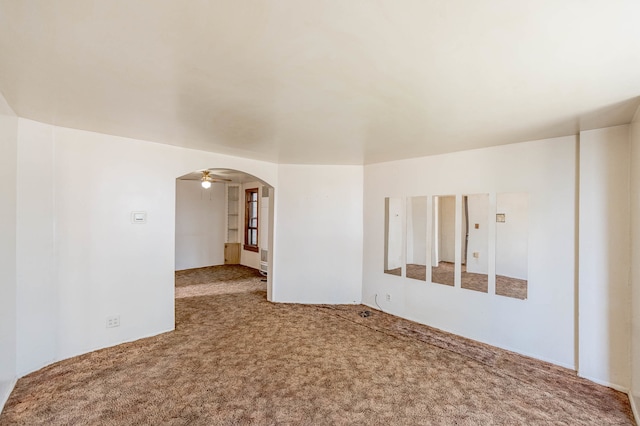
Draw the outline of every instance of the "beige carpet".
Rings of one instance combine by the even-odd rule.
[[[228,293],[177,299],[176,304],[176,331],[65,360],[20,379],[0,418],[0,425],[267,425],[271,424],[308,425],[370,424],[377,425],[614,425],[634,424],[626,395],[579,378],[571,371],[458,337],[357,305],[317,306],[267,303],[264,290],[237,292],[233,283],[260,277],[227,281]],[[367,309],[369,316],[358,315]]]
[[[240,265],[223,265],[180,271],[176,271],[176,286],[175,295],[176,299],[200,296],[247,292],[261,290],[265,289],[266,285],[261,279],[262,275],[255,269]]]
[[[528,281],[515,278],[508,277],[500,275],[496,275],[496,294],[520,299],[527,299]]]

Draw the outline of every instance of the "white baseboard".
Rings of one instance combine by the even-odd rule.
[[[601,385],[612,388],[613,389],[624,393],[628,393],[629,392],[629,388],[627,387],[612,383],[607,381],[594,378],[589,376],[583,375],[578,372],[577,374],[579,378],[580,377]]]
[[[412,317],[400,316],[388,311],[384,310],[379,306],[374,305],[364,302],[361,303],[364,305],[391,315],[433,328],[437,330],[470,340],[484,344],[520,355],[542,361],[574,371],[575,371],[575,365],[564,363],[535,354],[529,353],[506,346],[499,346],[491,342],[484,341],[457,333],[453,331],[432,326]]]
[[[640,416],[638,411],[638,407],[636,405],[635,399],[632,393],[630,391],[628,394],[631,407],[636,424],[640,424]]]
[[[104,349],[114,347],[123,344],[128,343],[147,338],[174,331],[175,329],[175,325],[171,328],[152,332],[151,333],[120,341],[92,347],[86,350],[75,352],[59,354],[57,359],[46,360],[42,365],[37,366],[24,370],[18,370],[18,377],[23,377],[55,363],[89,353]]]
[[[0,388],[0,414],[2,411],[7,401],[17,382],[17,379],[13,379],[13,380],[3,383],[1,387]]]

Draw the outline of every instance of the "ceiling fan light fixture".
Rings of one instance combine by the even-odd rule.
[[[210,174],[209,170],[204,170],[203,172],[202,170],[201,184],[204,189],[206,189],[210,188],[212,183],[213,179],[210,175]]]

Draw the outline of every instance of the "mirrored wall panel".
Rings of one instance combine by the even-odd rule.
[[[452,286],[454,286],[455,278],[455,215],[456,203],[455,196],[433,196],[433,204],[432,260],[432,282]]]
[[[528,193],[499,193],[496,198],[496,294],[526,300],[528,291]]]
[[[419,196],[417,197],[411,197],[407,199],[407,225],[406,269],[406,276],[409,278],[426,281],[427,249],[427,196]]]
[[[385,200],[385,230],[384,251],[385,255],[384,264],[384,273],[401,276],[402,274],[402,199],[397,197],[387,197]]]
[[[463,195],[462,200],[462,233],[461,256],[462,262],[461,287],[467,289],[487,293],[488,291],[488,242],[489,198],[489,194],[476,194],[474,195]]]

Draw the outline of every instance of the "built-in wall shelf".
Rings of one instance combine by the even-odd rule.
[[[240,228],[239,217],[240,207],[239,203],[240,199],[240,185],[230,183],[226,185],[226,243],[240,243],[240,234],[239,232]]]

